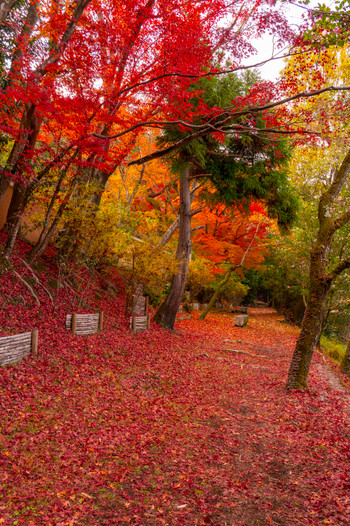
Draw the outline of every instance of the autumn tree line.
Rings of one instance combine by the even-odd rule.
[[[345,314],[348,307],[348,273],[350,258],[347,238],[350,216],[347,196],[350,165],[348,126],[349,55],[348,50],[348,1],[338,2],[330,9],[324,6],[312,9],[302,3],[304,15],[298,28],[288,22],[289,1],[128,0],[124,2],[93,0],[5,0],[0,7],[0,104],[0,204],[3,220],[2,262],[11,270],[11,259],[19,235],[37,234],[26,259],[31,266],[53,246],[57,263],[64,269],[84,263],[107,273],[111,264],[127,271],[130,283],[142,282],[158,308],[154,320],[171,330],[186,287],[207,303],[212,298],[263,294],[279,307],[292,311],[299,304],[301,330],[289,372],[287,388],[305,388],[314,347],[335,313]],[[275,49],[265,62],[286,61],[278,82],[263,80],[254,59],[258,38],[272,33]]]

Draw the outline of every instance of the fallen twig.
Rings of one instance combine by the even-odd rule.
[[[254,356],[252,353],[245,351],[241,350],[229,349],[222,348],[224,349],[220,349],[223,351],[237,353],[249,355]]]
[[[34,272],[32,268],[25,260],[21,259],[21,261],[30,272],[31,272],[34,282],[38,285],[45,291],[49,298],[51,302],[51,303],[53,307],[53,298],[51,294],[47,288],[42,284]]]
[[[13,272],[13,273],[19,280],[30,293],[33,297],[38,305],[40,306],[40,302],[32,287],[22,278],[18,272],[13,269],[10,270]]]

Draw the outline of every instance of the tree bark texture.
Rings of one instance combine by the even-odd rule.
[[[189,175],[190,165],[187,163],[180,178],[180,214],[179,237],[176,255],[176,259],[178,263],[177,269],[177,273],[173,276],[171,286],[167,297],[164,302],[157,311],[154,317],[154,321],[163,327],[168,329],[173,330],[176,316],[183,297],[186,282],[188,267],[191,251],[191,210],[190,187]]]
[[[4,21],[7,15],[16,1],[17,0],[2,0],[0,3],[0,25]]]
[[[310,288],[308,302],[304,316],[301,329],[290,365],[286,387],[288,389],[304,389],[308,387],[307,382],[312,356],[322,328],[322,322],[326,308],[327,298],[333,282],[344,270],[350,266],[350,260],[340,260],[333,269],[328,269],[328,258],[335,232],[350,221],[350,209],[341,215],[334,219],[333,218],[336,199],[348,178],[350,169],[350,150],[349,150],[329,187],[320,197],[318,211],[319,226],[315,243],[310,255],[310,265],[309,282]]]

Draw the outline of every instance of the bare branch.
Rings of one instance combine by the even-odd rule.
[[[308,92],[304,92],[273,102],[268,103],[258,106],[248,107],[243,110],[229,113],[225,112],[226,117],[221,122],[217,123],[217,127],[215,131],[224,131],[236,118],[252,114],[261,113],[261,112],[278,107],[298,99],[315,97],[316,96],[327,92],[350,91],[350,86],[339,87],[334,86],[324,88]],[[140,164],[158,158],[162,157],[181,147],[186,145],[196,139],[210,134],[213,130],[213,126],[211,125],[204,124],[202,128],[195,132],[167,147],[156,151],[140,159],[129,162],[129,165]],[[296,130],[295,133],[302,133],[302,130]],[[249,130],[254,131],[254,127]],[[313,132],[307,131],[307,133],[315,133]]]

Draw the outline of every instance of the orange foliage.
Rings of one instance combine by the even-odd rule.
[[[205,227],[195,231],[194,242],[197,247],[197,252],[219,266],[223,263],[229,263],[233,265],[239,265],[248,247],[249,251],[245,259],[244,266],[248,268],[258,267],[265,255],[265,239],[273,222],[268,217],[266,211],[260,203],[254,201],[246,212],[238,207],[228,208],[223,205],[218,205],[214,208],[206,207],[195,219],[194,224]]]

